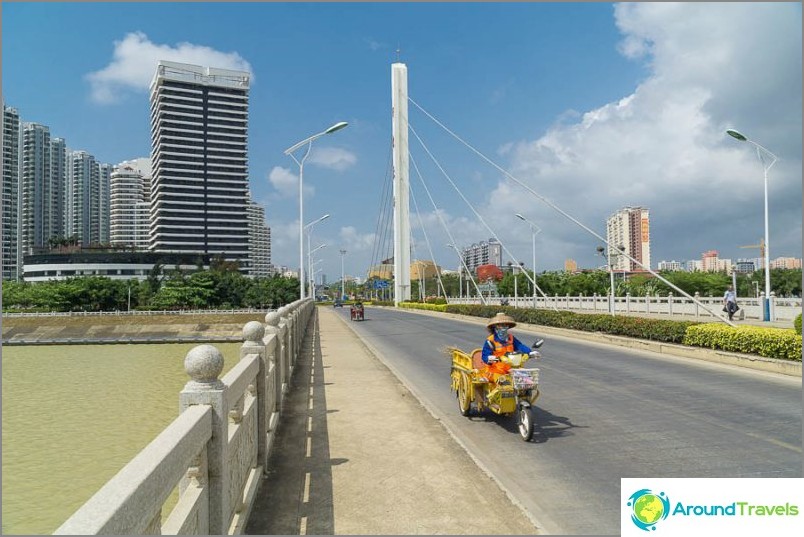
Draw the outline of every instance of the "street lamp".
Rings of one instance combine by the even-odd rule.
[[[344,128],[349,124],[346,122],[338,122],[325,130],[309,137],[295,144],[284,151],[284,154],[289,156],[296,162],[299,167],[299,243],[300,299],[305,299],[305,293],[303,281],[304,255],[303,251],[304,247],[303,232],[303,173],[304,163],[310,152],[313,141],[321,136],[335,132]],[[292,153],[307,143],[307,149],[300,162]]]
[[[764,240],[765,290],[765,296],[763,302],[763,321],[770,321],[770,292],[769,243],[768,204],[768,172],[778,159],[772,152],[748,138],[739,132],[733,129],[727,129],[726,133],[736,139],[743,142],[748,142],[756,147],[758,157],[763,165],[764,171],[764,222],[765,236]],[[769,156],[771,160],[769,164],[766,163],[766,159],[763,155]]]
[[[344,257],[347,252],[344,248],[339,250],[341,257],[342,270],[341,287],[341,295],[340,300],[343,300],[345,295],[345,286],[344,263]]]
[[[313,265],[317,263],[312,262],[312,254],[321,249],[327,246],[326,244],[322,244],[317,247],[308,253],[308,273],[310,278],[309,282],[310,288],[310,295],[309,296],[314,297],[315,286],[314,285],[314,276],[312,271]]]
[[[307,273],[310,274],[311,267],[310,265],[311,257],[310,246],[312,231],[312,226],[330,217],[329,213],[311,222],[304,226],[304,230],[310,229],[307,233],[308,242],[307,246],[308,256]]]
[[[532,263],[534,284],[533,285],[533,304],[534,310],[536,307],[536,302],[537,298],[535,281],[536,277],[536,269],[535,265],[536,259],[536,235],[542,231],[537,225],[526,218],[518,212],[515,216],[529,224],[531,229],[532,235],[532,248],[533,256]]]
[[[611,262],[611,248],[609,248],[607,259],[608,268],[610,275],[610,289],[609,308],[612,316],[616,315],[615,314],[614,295],[614,277],[613,266]],[[605,248],[599,245],[596,249],[599,256],[606,258]]]

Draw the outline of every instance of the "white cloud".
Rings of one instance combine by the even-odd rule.
[[[86,79],[90,82],[92,100],[101,104],[117,103],[126,91],[147,92],[159,60],[164,60],[228,69],[246,71],[253,74],[250,64],[235,52],[221,52],[206,46],[183,42],[173,46],[153,43],[148,39],[147,35],[141,32],[127,33],[123,40],[115,41],[112,61],[104,68],[86,75]]]
[[[606,217],[625,205],[639,205],[651,208],[653,264],[664,258],[693,258],[709,247],[725,251],[723,257],[743,255],[736,247],[762,235],[762,169],[749,145],[739,143],[724,134],[727,127],[735,127],[777,153],[782,158],[772,171],[771,204],[771,245],[777,227],[776,255],[801,255],[801,48],[800,7],[795,4],[631,3],[616,5],[615,21],[624,35],[619,50],[628,58],[643,58],[649,65],[649,76],[631,94],[582,114],[578,120],[558,122],[537,140],[503,144],[497,152],[510,158],[512,174],[603,236]],[[544,239],[565,241],[564,247],[551,253],[553,266],[560,266],[564,258],[593,251],[596,240],[517,187],[503,181],[490,196],[500,225],[505,226],[514,212],[524,212],[545,228]],[[795,234],[787,233],[788,225],[795,225]]]
[[[359,233],[355,227],[351,226],[345,226],[340,229],[339,236],[344,247],[348,253],[364,252],[370,252],[374,245],[375,239],[375,233]]]
[[[290,169],[278,166],[276,166],[268,173],[268,180],[277,192],[280,198],[289,198],[294,197],[298,198],[299,180],[298,175],[294,174]],[[303,186],[305,198],[315,195],[315,187],[305,184]]]
[[[357,161],[357,156],[346,150],[333,147],[317,147],[312,149],[308,162],[317,166],[338,171],[343,171],[353,166]]]

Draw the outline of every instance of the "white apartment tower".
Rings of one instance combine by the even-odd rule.
[[[51,190],[54,185],[51,184],[51,141],[49,127],[35,123],[23,123],[21,131],[22,135],[22,142],[20,186],[20,227],[21,255],[26,255],[32,253],[33,248],[42,248],[50,237],[49,230],[45,229],[45,220],[51,215],[49,205],[55,197]]]
[[[93,156],[84,151],[73,151],[68,154],[68,170],[69,174],[68,183],[68,226],[67,234],[77,236],[81,246],[87,246],[99,243],[101,239],[100,217],[101,213],[101,193],[100,166]]]
[[[145,186],[146,180],[142,171],[127,163],[121,163],[112,171],[110,179],[110,241],[112,245],[130,247],[143,250],[148,248],[149,212],[150,205],[147,197],[148,193]]]
[[[265,209],[259,204],[249,199],[248,204],[249,234],[249,253],[250,275],[254,277],[269,277],[271,274],[271,253],[270,230],[265,223]]]
[[[2,279],[16,280],[21,272],[21,259],[19,259],[19,221],[18,217],[20,172],[19,165],[20,141],[20,121],[18,111],[3,104],[2,127],[2,258]]]
[[[111,174],[114,168],[111,164],[101,163],[99,167],[99,242],[103,244],[110,244],[110,192]]]
[[[651,266],[650,251],[649,210],[641,207],[626,207],[611,215],[607,220],[607,239],[611,253],[610,263],[615,271],[643,271]],[[622,255],[616,255],[619,248],[629,256],[639,261],[645,268]]]
[[[249,255],[247,201],[248,178],[247,165],[247,129],[250,73],[159,60],[150,89],[152,152],[152,172],[149,249],[160,252],[181,252],[220,255],[226,260],[239,261],[246,273]]]
[[[495,238],[491,238],[487,241],[483,241],[473,244],[462,251],[463,261],[467,268],[471,272],[475,272],[478,266],[492,264],[498,266],[502,266],[502,252],[501,245]],[[459,270],[464,271],[463,266]]]

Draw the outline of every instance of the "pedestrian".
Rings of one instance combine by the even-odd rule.
[[[724,306],[724,311],[727,312],[729,320],[733,320],[733,316],[739,308],[736,301],[736,294],[733,288],[733,286],[729,285],[725,293],[723,298]]]

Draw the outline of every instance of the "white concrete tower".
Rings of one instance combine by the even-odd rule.
[[[408,127],[408,108],[407,69],[404,63],[393,63],[392,67],[393,147],[393,158],[394,228],[394,304],[410,299],[411,289],[410,270],[409,180]]]

